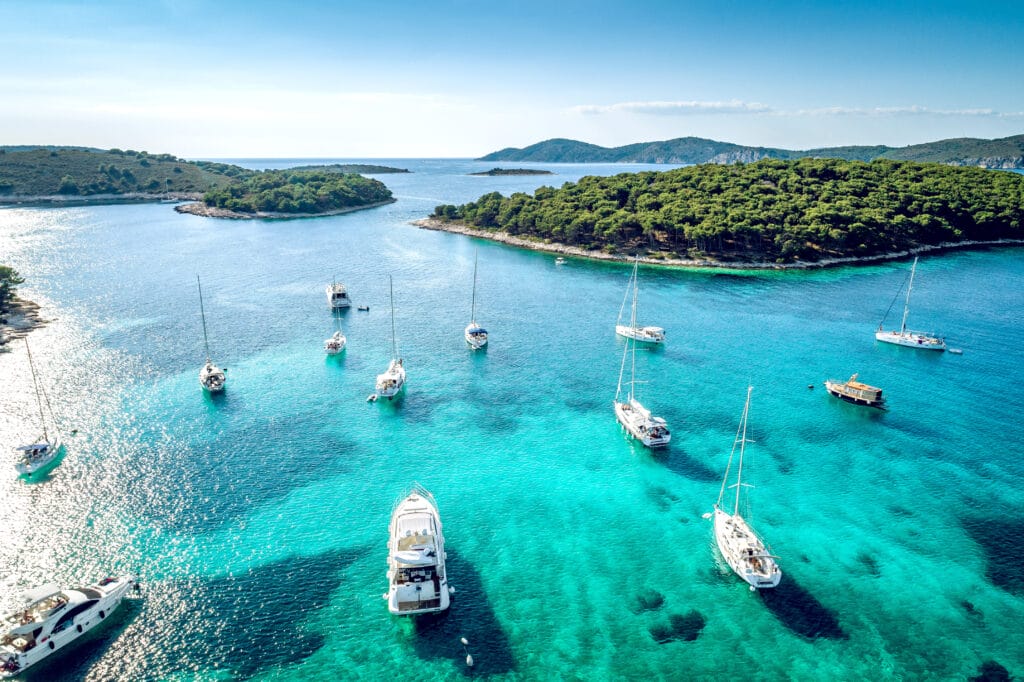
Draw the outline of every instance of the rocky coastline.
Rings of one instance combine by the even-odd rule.
[[[252,219],[289,219],[323,217],[342,214],[366,209],[375,208],[393,203],[397,200],[393,198],[388,200],[359,206],[343,208],[324,212],[312,213],[298,213],[264,212],[247,213],[235,211],[213,206],[209,206],[202,202],[188,203],[175,206],[176,212],[204,217],[239,220]]]
[[[15,297],[9,304],[7,309],[0,313],[0,352],[6,351],[11,341],[23,338],[31,331],[48,323],[40,315],[40,306],[31,301]]]
[[[184,192],[158,193],[136,193],[79,195],[0,195],[0,205],[19,205],[34,206],[39,205],[57,207],[93,205],[105,205],[123,203],[142,203],[196,201],[202,199],[202,193]]]
[[[936,245],[927,245],[907,250],[861,257],[830,258],[812,262],[781,263],[767,262],[727,262],[704,259],[655,258],[641,257],[639,262],[646,264],[682,268],[692,268],[736,270],[802,270],[881,262],[901,259],[923,253],[949,251],[1002,246],[1024,246],[1024,240],[1003,239],[992,241],[978,241],[948,242]],[[609,261],[632,262],[635,257],[625,254],[614,254],[535,239],[522,238],[497,231],[477,229],[460,224],[441,221],[433,218],[424,218],[410,223],[423,229],[448,232],[493,241],[516,247],[567,256]]]

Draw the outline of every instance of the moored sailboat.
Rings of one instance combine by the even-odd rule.
[[[226,381],[226,372],[213,363],[210,358],[206,320],[201,287],[201,283],[197,274],[197,282],[201,308],[201,312],[204,340],[204,345],[206,353],[206,361],[199,373],[199,381],[204,390],[213,393],[223,391]]]
[[[945,340],[929,333],[907,330],[907,319],[909,312],[909,304],[918,258],[915,257],[910,274],[905,301],[905,305],[900,330],[884,331],[885,317],[880,324],[875,334],[876,340],[897,345],[922,349],[942,351],[946,350]]]
[[[377,375],[375,386],[375,393],[370,397],[375,400],[381,397],[385,397],[391,400],[403,389],[406,381],[406,372],[402,358],[398,356],[395,329],[395,321],[393,287],[393,280],[389,274],[389,285],[391,304],[391,359],[387,369],[383,374]]]
[[[669,444],[671,436],[666,420],[655,416],[635,397],[636,373],[635,361],[637,338],[627,335],[624,348],[616,394],[613,403],[616,419],[631,436],[640,440],[643,445],[650,448],[662,447]],[[622,398],[624,371],[627,357],[630,361],[631,371],[625,399]],[[637,292],[634,277],[633,282],[633,298],[631,310],[631,326],[635,327],[637,299]]]
[[[635,317],[635,306],[638,289],[638,271],[639,257],[637,256],[634,263],[634,268],[625,294],[616,325],[616,333],[621,336],[645,343],[660,344],[665,341],[665,329],[655,326],[638,326]],[[629,325],[622,324],[623,313],[631,291],[634,298],[634,308],[632,318]]]
[[[415,485],[410,493],[399,502],[393,510],[389,527],[388,558],[388,571],[389,591],[384,596],[388,601],[389,612],[395,615],[414,615],[444,611],[450,606],[450,590],[446,573],[446,557],[441,521],[436,502],[431,494],[419,485]]]
[[[40,418],[40,425],[43,433],[42,438],[33,443],[17,447],[18,457],[15,467],[20,474],[31,475],[45,468],[54,462],[61,447],[61,439],[48,398],[38,379],[28,342],[26,337],[25,345],[33,381]],[[44,402],[49,410],[54,432],[52,438],[48,429],[46,415],[44,409]]]
[[[475,300],[477,276],[477,257],[475,253],[474,263],[473,286],[471,313],[471,320],[464,330],[464,337],[468,345],[474,350],[480,349],[487,345],[488,341],[488,332],[476,322],[475,311]]]
[[[742,482],[745,443],[752,442],[747,439],[747,425],[752,387],[748,387],[747,396],[741,420],[729,459],[718,499],[714,506],[713,519],[714,533],[719,550],[732,570],[748,584],[751,590],[777,587],[781,579],[781,572],[774,557],[763,541],[740,512],[741,490],[748,485]],[[735,484],[728,487],[736,489],[733,511],[729,513],[724,509],[723,500],[737,446],[739,446],[739,454]]]

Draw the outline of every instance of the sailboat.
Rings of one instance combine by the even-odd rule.
[[[201,287],[201,283],[197,274],[197,282],[199,294],[204,337],[204,344],[206,352],[206,361],[199,374],[199,382],[204,389],[212,393],[223,391],[226,380],[226,376],[225,371],[215,365],[210,358],[207,329]]]
[[[916,348],[940,351],[946,350],[946,344],[942,338],[925,333],[908,330],[906,324],[909,311],[909,304],[916,267],[918,260],[915,256],[910,275],[900,330],[884,331],[883,327],[885,320],[884,316],[875,334],[876,340],[888,343]]]
[[[634,268],[622,304],[616,326],[616,333],[621,336],[643,342],[658,344],[665,342],[665,329],[654,326],[637,327],[635,316],[635,302],[638,286],[637,280],[638,272],[639,256],[635,258]],[[633,316],[629,325],[622,325],[622,319],[626,304],[631,290],[634,295],[634,305]]]
[[[729,459],[718,499],[714,506],[713,521],[717,544],[725,560],[735,573],[750,585],[751,590],[773,588],[781,581],[781,572],[775,560],[764,543],[740,512],[740,496],[743,487],[749,487],[742,479],[745,444],[752,441],[747,439],[747,423],[752,387],[748,387],[747,396],[741,420]],[[736,483],[728,487],[736,489],[733,513],[728,513],[723,507],[723,499],[737,445],[739,449]]]
[[[630,435],[640,440],[646,447],[653,448],[666,446],[670,443],[671,435],[666,422],[663,418],[654,416],[635,396],[635,358],[637,338],[627,335],[623,354],[617,390],[613,404],[617,420]],[[630,359],[631,371],[626,398],[622,400],[624,371],[627,358]],[[633,299],[631,311],[631,327],[635,327],[637,299],[637,290],[635,277],[631,280],[633,284]]]
[[[475,295],[477,276],[477,257],[475,254],[474,265],[473,288],[471,315],[471,321],[466,327],[464,331],[464,336],[466,341],[473,350],[477,350],[482,348],[487,345],[488,339],[488,331],[477,324],[475,316]]]
[[[38,380],[27,339],[25,343],[39,410],[41,427],[43,432],[42,438],[33,443],[17,447],[15,451],[19,453],[19,458],[15,466],[16,470],[22,475],[30,475],[44,468],[53,462],[61,447],[61,440],[49,401]],[[54,425],[54,432],[52,441],[46,423],[46,417],[43,406],[44,402],[49,410],[50,418]]]
[[[370,397],[375,400],[381,397],[385,397],[391,400],[403,389],[406,379],[406,371],[404,367],[402,358],[398,356],[395,332],[394,300],[393,295],[393,280],[389,274],[389,285],[391,304],[391,359],[387,370],[376,377],[375,393]]]

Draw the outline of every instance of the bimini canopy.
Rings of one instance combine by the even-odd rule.
[[[61,590],[60,586],[54,583],[50,583],[27,591],[21,596],[25,604],[29,604],[37,602],[60,592]]]
[[[433,565],[436,561],[435,557],[427,556],[424,552],[411,551],[404,551],[396,552],[394,556],[397,561],[402,564],[416,566],[420,566]]]
[[[20,446],[15,449],[18,451],[22,451],[26,452],[38,450],[44,450],[50,446],[50,444],[45,442],[41,443],[37,443],[29,445]]]
[[[475,327],[471,327],[466,330],[467,333],[474,334],[482,333],[486,334],[487,330],[481,327],[477,326]]]

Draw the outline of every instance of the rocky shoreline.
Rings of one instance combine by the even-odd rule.
[[[40,306],[34,302],[19,298],[14,298],[6,311],[0,313],[0,352],[4,352],[11,341],[23,338],[31,331],[50,322],[40,317]]]
[[[791,263],[782,264],[769,262],[725,262],[702,259],[663,259],[640,257],[640,263],[685,268],[709,268],[733,270],[791,270],[812,269],[881,262],[900,259],[922,253],[972,249],[976,247],[1007,246],[1024,246],[1024,240],[1003,239],[992,241],[977,241],[949,242],[936,245],[927,245],[908,250],[870,256],[823,259],[815,262]],[[415,226],[425,229],[449,232],[494,241],[521,248],[562,255],[608,261],[632,262],[633,257],[628,255],[611,254],[601,251],[589,250],[561,244],[523,238],[496,231],[478,229],[459,224],[444,222],[429,217],[411,222]]]
[[[383,206],[393,203],[397,200],[393,198],[388,200],[360,206],[343,208],[325,212],[315,213],[291,213],[269,212],[244,213],[207,205],[202,202],[189,203],[177,205],[174,210],[180,213],[195,215],[205,217],[241,220],[250,219],[286,219],[322,217],[336,215]]]
[[[0,195],[0,205],[10,206],[14,205],[62,207],[71,206],[102,205],[125,203],[145,203],[191,201],[202,199],[202,193],[182,192],[172,192],[155,194],[145,193],[105,194],[83,195]]]

